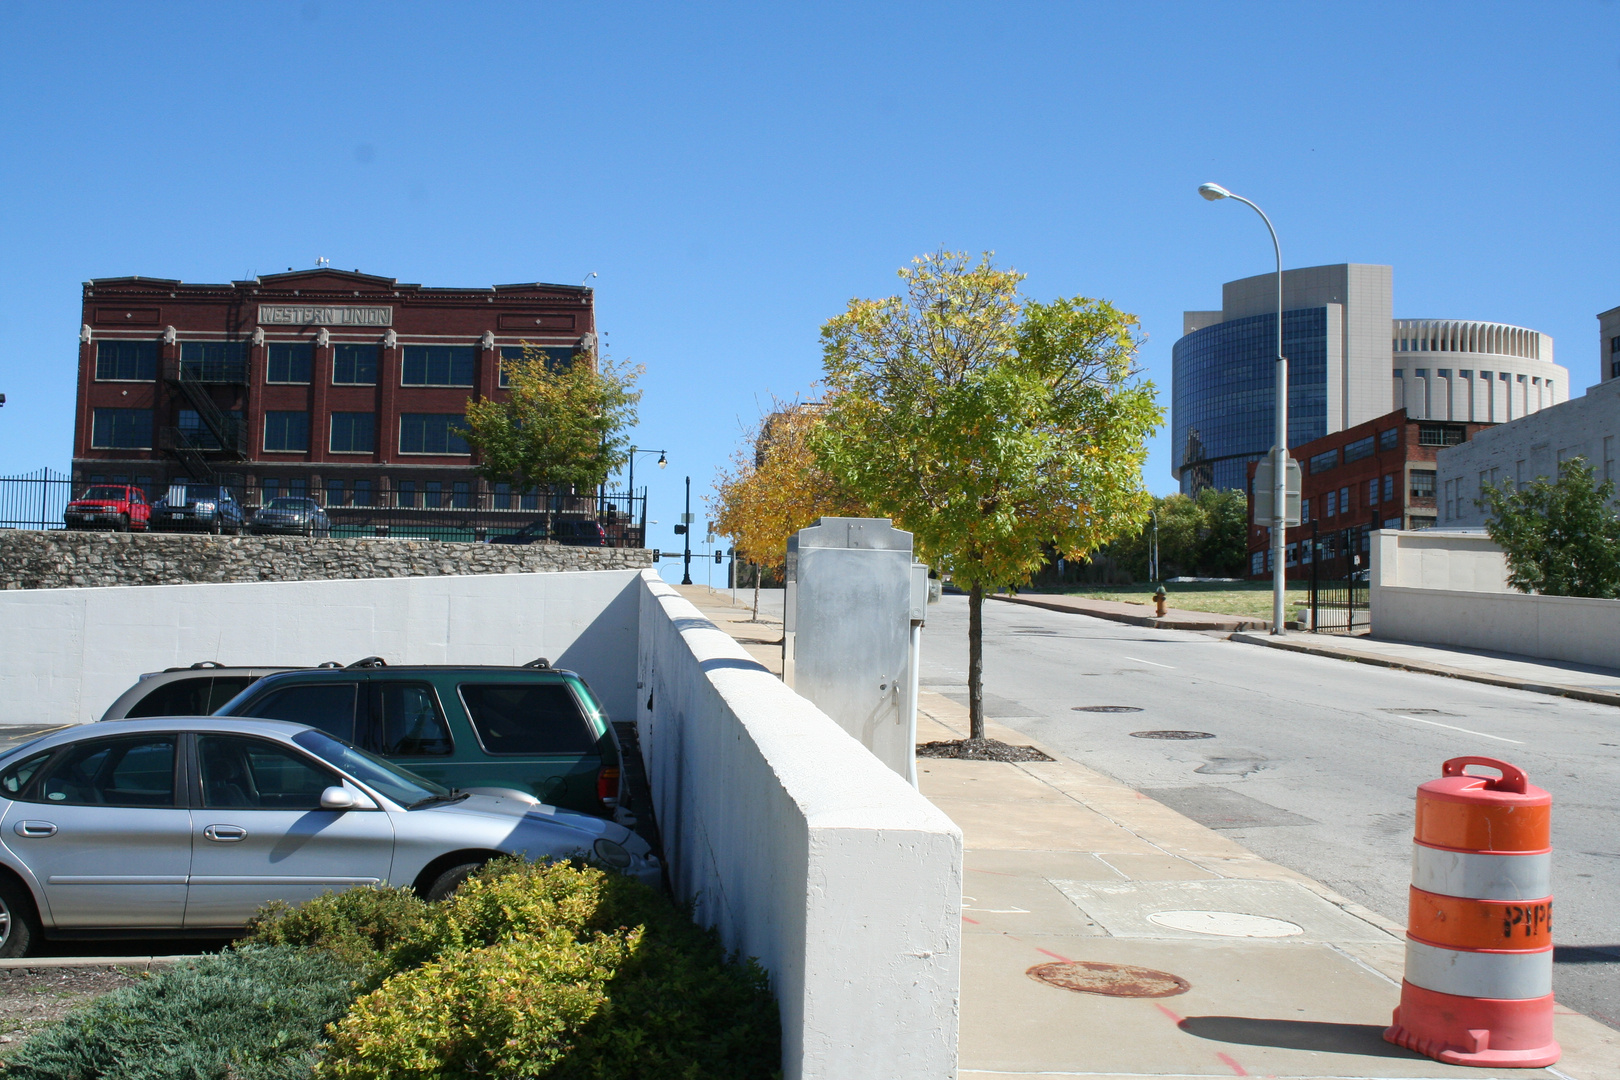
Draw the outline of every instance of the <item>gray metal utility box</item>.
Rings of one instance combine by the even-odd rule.
[[[892,528],[889,518],[825,518],[788,539],[785,582],[784,681],[820,708],[900,775],[911,778],[914,760],[914,658],[917,640],[912,623],[920,624],[926,603],[926,569],[919,579],[913,568],[912,534]],[[922,600],[916,600],[916,579],[922,582]]]

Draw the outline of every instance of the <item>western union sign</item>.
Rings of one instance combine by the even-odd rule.
[[[324,306],[284,305],[260,305],[258,323],[263,325],[388,327],[392,322],[392,309],[389,305],[376,307],[347,305]]]

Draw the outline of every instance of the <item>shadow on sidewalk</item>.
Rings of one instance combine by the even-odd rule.
[[[1189,1016],[1178,1024],[1183,1031],[1202,1038],[1223,1042],[1301,1050],[1401,1058],[1416,1058],[1422,1056],[1383,1041],[1384,1026],[1374,1025],[1257,1018],[1235,1016]]]

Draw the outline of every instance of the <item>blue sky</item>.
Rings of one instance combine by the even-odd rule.
[[[936,246],[985,251],[1027,273],[1031,296],[1102,295],[1143,320],[1142,366],[1168,404],[1170,351],[1184,310],[1219,307],[1219,283],[1271,268],[1265,230],[1245,207],[1201,201],[1195,186],[1210,179],[1259,201],[1276,222],[1288,266],[1355,261],[1393,264],[1397,317],[1483,318],[1549,332],[1577,390],[1598,380],[1597,312],[1620,304],[1616,268],[1620,5],[1582,0],[1545,4],[814,3],[368,4],[315,0],[300,4],[11,4],[0,6],[0,254],[0,476],[69,464],[80,281],[126,273],[214,282],[331,259],[333,265],[433,285],[592,281],[611,353],[647,366],[638,442],[669,451],[669,469],[638,468],[652,486],[655,545],[672,548],[684,475],[699,495],[770,397],[805,394],[820,370],[817,329],[852,297],[894,292],[896,267]],[[1162,430],[1145,473],[1153,491],[1174,490]]]

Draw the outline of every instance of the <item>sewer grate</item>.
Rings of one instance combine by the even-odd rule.
[[[1183,978],[1161,971],[1136,966],[1099,962],[1078,961],[1045,963],[1030,967],[1025,973],[1033,979],[1065,990],[1125,998],[1160,998],[1178,995],[1190,991],[1190,984]]]
[[[1142,708],[1116,705],[1093,705],[1072,707],[1072,711],[1077,711],[1097,713],[1133,713],[1143,711]]]
[[[1210,739],[1215,737],[1214,733],[1186,730],[1149,730],[1129,733],[1131,737],[1147,739],[1172,740],[1189,740]]]

